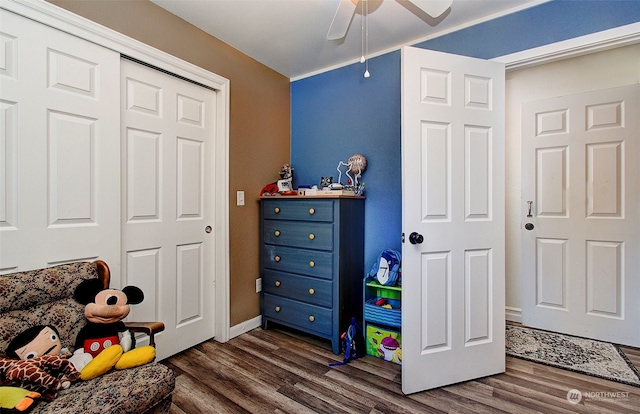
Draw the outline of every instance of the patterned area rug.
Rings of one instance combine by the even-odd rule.
[[[610,343],[603,342],[516,326],[506,325],[506,351],[507,355],[581,373],[622,383],[640,387],[640,374],[637,370],[618,347]]]

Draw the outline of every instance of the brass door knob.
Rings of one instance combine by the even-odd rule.
[[[313,315],[311,316],[309,316],[309,320],[310,322],[314,322],[315,318]]]
[[[312,215],[315,213],[315,209],[314,208],[310,208],[309,210],[309,214]]]
[[[277,238],[278,237],[280,236],[281,232],[277,230],[274,232],[274,234]]]
[[[312,232],[310,235],[309,233],[309,238],[310,240],[314,240],[315,238],[315,236]]]
[[[275,256],[274,260],[277,262],[279,262],[281,259],[281,257],[279,256]]]
[[[275,309],[276,312],[280,312],[281,308],[278,306],[276,306]]]
[[[310,267],[314,267],[315,266],[315,262],[314,261],[310,261],[309,264]]]
[[[275,286],[278,287],[282,284],[281,283],[280,281],[275,281]]]
[[[315,293],[315,290],[312,288],[309,289],[309,294],[312,295]]]
[[[275,209],[274,207],[274,211],[277,215],[280,211],[280,208],[276,207]]]

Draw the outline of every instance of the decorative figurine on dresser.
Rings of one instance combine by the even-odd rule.
[[[331,340],[333,352],[338,355],[341,351],[341,333],[347,329],[353,316],[360,320],[362,313],[362,276],[364,272],[364,197],[352,196],[294,197],[262,197],[261,202],[261,259],[262,295],[262,326],[265,330],[269,321]]]

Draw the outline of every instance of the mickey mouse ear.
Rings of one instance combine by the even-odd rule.
[[[144,295],[143,291],[139,288],[135,286],[127,286],[121,290],[124,292],[127,297],[127,304],[137,304],[141,303],[144,299]]]
[[[97,294],[102,291],[104,287],[103,283],[100,279],[94,278],[96,279],[91,279],[85,280],[78,285],[74,291],[74,299],[81,304],[86,305],[92,302]]]

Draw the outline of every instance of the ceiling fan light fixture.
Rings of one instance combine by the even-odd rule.
[[[327,40],[339,40],[345,37],[350,26],[358,4],[360,4],[361,26],[361,54],[360,63],[365,65],[364,77],[369,79],[370,75],[368,68],[368,28],[369,0],[340,0],[340,1],[327,35]],[[415,6],[433,18],[437,18],[447,11],[452,5],[454,0],[396,0],[399,2],[407,1]],[[382,0],[374,1],[372,11],[374,11],[382,4]]]

